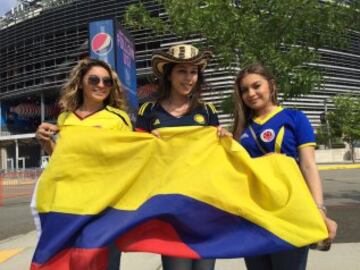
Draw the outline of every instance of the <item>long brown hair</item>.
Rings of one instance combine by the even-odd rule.
[[[63,111],[75,111],[83,103],[83,99],[82,82],[84,77],[87,73],[92,67],[101,67],[105,69],[109,74],[113,82],[113,86],[108,97],[104,102],[104,106],[109,105],[118,109],[127,110],[127,106],[123,89],[122,89],[120,81],[117,75],[110,67],[106,62],[100,60],[88,58],[79,61],[77,65],[71,70],[69,79],[62,88],[59,104]]]
[[[159,79],[159,83],[157,100],[160,102],[161,101],[165,100],[170,96],[171,90],[171,82],[169,79],[169,77],[172,71],[176,64],[174,63],[169,63],[164,66],[164,71]],[[203,74],[199,66],[198,68],[198,79],[196,84],[193,88],[189,96],[190,102],[190,104],[188,112],[191,111],[201,104],[202,102],[200,98],[202,91],[207,87],[205,83]]]
[[[277,94],[277,90],[273,76],[271,72],[262,64],[257,62],[249,65],[243,68],[238,74],[235,81],[235,88],[233,97],[234,105],[234,113],[233,132],[234,138],[239,139],[241,134],[248,124],[251,117],[253,113],[251,109],[243,102],[241,90],[241,85],[242,81],[247,75],[252,74],[256,74],[261,76],[267,80],[268,82],[271,93],[271,100],[274,104],[278,104]]]

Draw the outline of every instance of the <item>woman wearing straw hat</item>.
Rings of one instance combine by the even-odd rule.
[[[202,70],[203,71],[212,55],[210,51],[200,52],[195,46],[183,44],[171,47],[168,52],[162,52],[154,53],[152,59],[152,65],[153,71],[159,80],[158,97],[156,101],[144,103],[139,110],[136,125],[136,131],[152,132],[156,136],[160,136],[155,130],[162,127],[197,126],[214,126],[218,127],[218,136],[230,135],[227,131],[219,126],[218,117],[215,107],[211,104],[202,102],[200,96],[204,83]],[[210,270],[214,269],[215,259],[197,260],[172,257],[162,255],[163,270]]]

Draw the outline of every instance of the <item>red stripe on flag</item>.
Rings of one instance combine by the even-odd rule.
[[[55,269],[60,270],[68,270],[89,269],[89,265],[95,270],[103,270],[107,269],[108,265],[108,261],[109,253],[108,248],[81,249],[79,248],[70,248],[72,249],[67,249],[61,252],[53,258],[47,263],[43,264],[32,263],[30,270],[51,270]]]
[[[196,259],[200,258],[199,254],[183,242],[174,228],[170,224],[160,220],[153,220],[146,222],[131,230],[116,240],[116,245],[123,251],[136,251],[158,253],[170,256],[176,256],[176,254],[182,254],[184,257]]]

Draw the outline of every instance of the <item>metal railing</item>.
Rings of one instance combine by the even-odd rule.
[[[42,169],[38,168],[33,169],[17,170],[2,172],[0,172],[0,207],[13,201],[16,201],[20,199],[30,202],[36,182],[38,178],[42,171]]]

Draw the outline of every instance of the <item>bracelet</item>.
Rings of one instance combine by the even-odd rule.
[[[317,208],[321,210],[326,214],[327,214],[327,209],[325,205],[323,204],[317,204]]]

